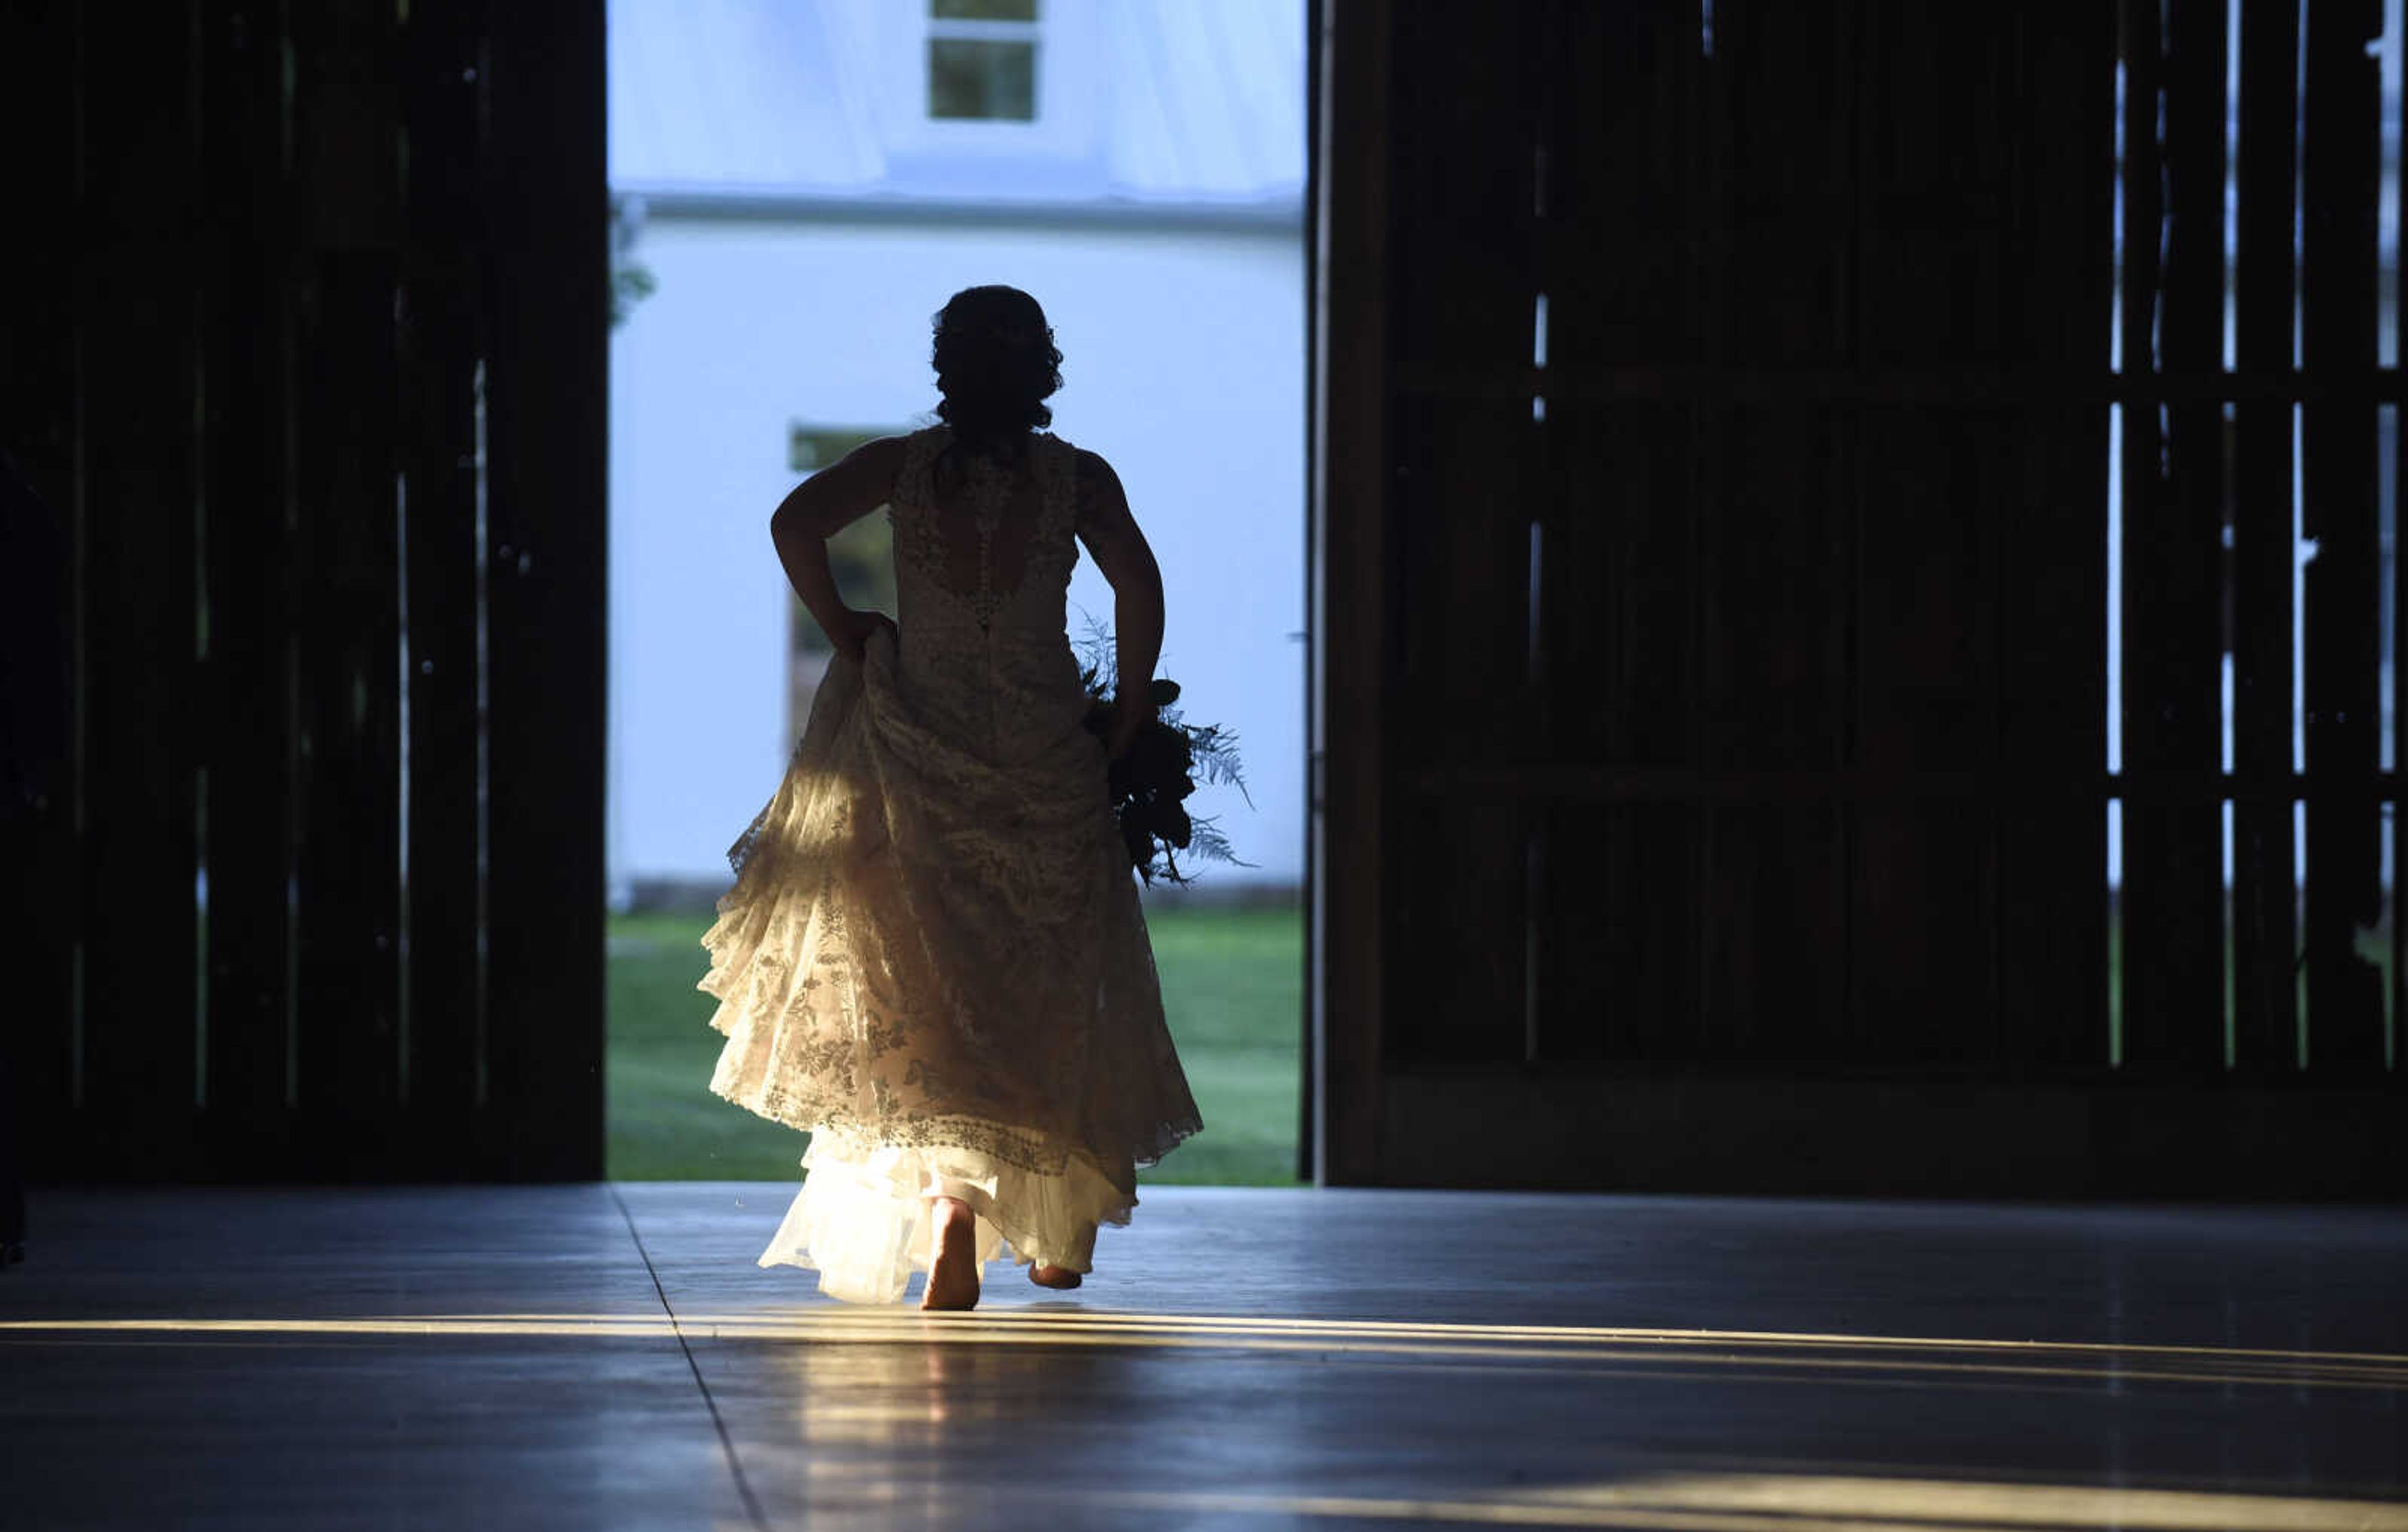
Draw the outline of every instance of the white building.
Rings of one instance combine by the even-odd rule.
[[[610,8],[610,163],[622,262],[646,269],[656,285],[615,331],[612,356],[609,865],[613,890],[724,881],[724,850],[771,792],[793,744],[787,697],[793,602],[766,535],[768,512],[796,480],[796,440],[908,429],[930,420],[929,317],[953,291],[983,281],[1023,286],[1045,304],[1066,358],[1054,430],[1111,459],[1164,567],[1168,618],[1160,672],[1182,681],[1192,718],[1240,731],[1254,808],[1226,789],[1198,795],[1255,870],[1209,869],[1213,882],[1296,882],[1303,858],[1304,31],[1299,0],[617,0]],[[1109,621],[1111,591],[1082,559],[1071,600]]]

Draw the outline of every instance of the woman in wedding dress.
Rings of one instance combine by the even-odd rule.
[[[715,1027],[727,1037],[710,1088],[753,1112],[810,1133],[803,1185],[760,1264],[816,1267],[824,1292],[854,1302],[897,1302],[914,1267],[928,1270],[922,1308],[972,1308],[983,1266],[1006,1245],[1040,1286],[1074,1288],[1091,1267],[1097,1224],[1129,1222],[1136,1172],[1202,1125],[1166,1025],[1134,874],[1108,803],[1107,766],[1154,717],[1145,696],[1164,624],[1159,570],[1109,464],[1045,432],[1061,357],[1036,300],[1010,287],[960,292],[935,318],[939,425],[867,443],[795,489],[774,512],[771,536],[789,580],[837,651],[781,785],[730,854],[738,878],[707,937]],[[1119,694],[1108,740],[1083,726],[1089,704],[1066,633],[1066,590],[1082,542],[1114,590]],[[824,539],[883,505],[894,530],[898,620],[845,607],[832,581]]]

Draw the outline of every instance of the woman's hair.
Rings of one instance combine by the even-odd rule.
[[[1052,410],[1043,401],[1061,387],[1060,354],[1040,306],[1028,294],[1006,285],[971,287],[954,294],[933,318],[933,363],[941,397],[935,413],[967,442],[993,446],[1052,422]]]

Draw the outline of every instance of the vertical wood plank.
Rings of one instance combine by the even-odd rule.
[[[1476,25],[1474,7],[1426,6],[1391,11],[1394,88],[1417,108],[1392,121],[1389,173],[1416,194],[1392,204],[1392,363],[1402,378],[1389,408],[1395,429],[1390,515],[1397,533],[1399,611],[1391,683],[1398,703],[1429,731],[1421,754],[1441,769],[1533,758],[1532,691],[1527,681],[1528,497],[1522,481],[1535,444],[1527,398],[1469,402],[1467,385],[1508,385],[1529,373],[1535,285],[1532,68],[1541,50],[1522,30]],[[1414,852],[1397,866],[1400,957],[1388,1052],[1400,1062],[1523,1056],[1528,822],[1520,805],[1442,788],[1396,828]]]
[[[0,1199],[10,1196],[8,1165],[35,1177],[60,1174],[61,1146],[69,1138],[79,1031],[72,967],[80,912],[74,699],[54,694],[71,682],[74,666],[77,313],[68,304],[19,302],[0,307],[0,539],[6,540],[5,669],[10,737],[0,748],[16,756],[14,780],[0,780],[0,886],[13,895],[11,931],[0,942],[20,982],[11,1024],[0,1027]],[[0,131],[15,145],[54,142],[72,127],[77,107],[77,14],[64,0],[0,9]],[[64,154],[27,153],[15,163],[14,203],[28,226],[56,231],[60,237],[0,241],[0,269],[14,294],[72,293],[78,251],[75,165]]]
[[[1844,652],[1851,580],[1848,505],[1834,492],[1851,437],[1837,412],[1805,406],[1747,407],[1714,411],[1707,438],[1717,468],[1704,516],[1698,641],[1698,766],[1706,771],[1779,777],[1834,773],[1845,763],[1847,680]],[[1817,1067],[1845,1049],[1848,971],[1845,810],[1841,801],[1800,797],[1753,804],[1707,804],[1699,813],[1698,994],[1688,1047],[1697,1056],[1752,1067],[1773,1061],[1803,1061]],[[1762,317],[1741,297],[1727,306],[1735,330],[1758,330]],[[1755,261],[1740,260],[1741,292]]]
[[[0,10],[0,126],[13,145],[44,147],[14,156],[14,194],[25,219],[45,219],[52,237],[9,239],[0,251],[0,267],[17,294],[70,294],[82,232],[77,222],[79,168],[72,155],[48,150],[72,139],[79,106],[79,14],[72,0],[31,0]],[[8,365],[0,368],[0,429],[30,488],[50,506],[52,516],[64,517],[74,498],[77,309],[69,303],[18,301],[0,308],[0,338]]]
[[[14,981],[9,1024],[0,1029],[0,1244],[23,1238],[25,1167],[46,1158],[65,1126],[60,1120],[73,1095],[77,1039],[70,896],[77,886],[70,829],[74,785],[70,682],[71,547],[64,521],[49,505],[4,446],[0,446],[0,908],[7,913],[7,929],[0,932],[0,959]]]
[[[495,797],[509,808],[491,823],[491,1061],[495,1095],[509,1102],[505,1171],[518,1179],[592,1179],[602,1167],[604,690],[607,415],[608,216],[604,157],[604,7],[599,0],[557,0],[552,5],[495,7],[489,14],[490,226],[497,251],[488,313],[491,758]]]
[[[2391,529],[2384,558],[2388,566],[2384,619],[2389,634],[2383,639],[2378,680],[2383,712],[2382,737],[2389,741],[2389,782],[2381,785],[2383,852],[2389,868],[2383,894],[2382,944],[2387,966],[2380,1035],[2375,1046],[2388,1081],[2395,1089],[2408,1086],[2408,1059],[2401,1047],[2408,1038],[2408,921],[2401,895],[2408,870],[2408,797],[2400,790],[2403,765],[2408,765],[2408,661],[2403,661],[2403,552],[2408,552],[2408,401],[2392,399],[2378,408],[2378,438],[2389,473],[2387,505]],[[2378,241],[2387,237],[2392,245],[2390,302],[2387,312],[2378,298],[2378,322],[2388,321],[2391,365],[2396,369],[2408,363],[2408,303],[2401,303],[2398,280],[2402,263],[2402,221],[2396,191]],[[2399,144],[2408,124],[2408,90],[2379,101],[2386,142]],[[2384,173],[2386,180],[2397,183],[2396,153],[2385,153],[2395,165]]]
[[[73,302],[82,318],[79,456],[85,596],[82,613],[87,795],[83,844],[88,953],[79,1117],[108,1131],[83,1131],[84,1173],[99,1176],[182,1174],[196,1093],[195,753],[190,703],[195,689],[196,335],[199,299],[190,277],[198,260],[193,36],[183,28],[152,27],[138,49],[114,50],[89,35],[80,52],[82,179],[72,236],[81,247]]]
[[[1998,806],[1999,1070],[2009,1076],[2097,1074],[2108,1059],[2104,808],[2094,792],[2069,790],[2096,780],[2105,759],[2107,409],[2096,404],[2035,401],[1996,422],[2002,489],[1993,579],[2000,619],[1998,761],[2011,784]],[[2107,360],[2112,302],[2114,17],[2102,7],[2083,27],[2060,27],[2054,17],[2020,12],[2010,22],[2015,71],[2007,87],[2014,165],[2005,246],[2030,252],[2031,279],[2005,283],[2000,293],[2004,329],[2032,377],[2098,375]]]
[[[1326,106],[1326,9],[1324,0],[1305,0],[1304,128],[1307,137],[1304,192],[1303,308],[1305,329],[1304,556],[1303,760],[1305,846],[1298,889],[1303,946],[1301,962],[1295,1178],[1317,1182],[1323,1171],[1319,1127],[1323,1111],[1321,1034],[1325,1002],[1326,892],[1321,858],[1324,686],[1320,637],[1326,627],[1322,591],[1326,567],[1316,501],[1326,446],[1322,429],[1328,382],[1327,362],[1321,344],[1325,201],[1327,169],[1320,150],[1320,127]]]
[[[2379,573],[2375,490],[2375,405],[2367,393],[2352,387],[2305,406],[2301,421],[2302,529],[2317,549],[2304,572],[2307,762],[2313,786],[2307,814],[2308,1064],[2313,1071],[2352,1075],[2381,1065],[2383,1005],[2380,970],[2358,951],[2358,933],[2380,919],[2377,694]],[[2378,170],[2376,64],[2366,46],[2380,31],[2380,7],[2368,0],[2322,0],[2308,10],[2302,162],[2302,360],[2311,376],[2365,378],[2376,356],[2375,226]]]
[[[1398,446],[1392,515],[1399,555],[1398,595],[1403,610],[1415,615],[1398,634],[1395,689],[1399,703],[1425,724],[1420,764],[1446,773],[1523,754],[1512,709],[1526,705],[1521,598],[1526,580],[1521,465],[1529,416],[1526,405],[1404,399],[1391,405]],[[1389,1057],[1404,1065],[1522,1057],[1524,1046],[1526,810],[1514,797],[1444,785],[1422,788],[1397,830],[1405,856],[1397,881],[1398,992],[1412,1000],[1396,1008],[1389,1029]]]
[[[2282,1078],[2296,1067],[2297,896],[2294,884],[2294,817],[2287,786],[2293,764],[2292,406],[2287,399],[2258,397],[2234,404],[2233,523],[2234,768],[2243,790],[2234,806],[2233,917],[2236,1070],[2260,1080]],[[2235,284],[2236,362],[2243,374],[2262,378],[2289,372],[2292,361],[2294,301],[2293,221],[2299,36],[2297,7],[2259,5],[2242,7]]]
[[[1849,632],[1859,542],[1859,434],[1850,412],[1778,397],[1770,404],[1716,408],[1702,418],[1693,763],[1708,771],[1814,775],[1844,765],[1852,735]],[[1854,7],[1824,5],[1742,7],[1715,17],[1717,101],[1727,115],[1727,192],[1714,208],[1724,255],[1723,285],[1708,295],[1710,365],[1736,378],[1842,368],[1854,359],[1851,331],[1869,295],[1856,285],[1857,223],[1864,206],[1857,136],[1866,70],[1864,13]],[[1698,1051],[1742,1068],[1774,1060],[1819,1070],[1852,1056],[1852,905],[1855,807],[1799,795],[1761,804],[1704,805],[1698,866]]]
[[[1865,14],[1856,55],[1872,59],[1949,56],[1950,71],[1869,67],[1851,93],[1855,130],[1848,147],[1855,205],[1836,242],[1854,249],[1842,359],[1878,377],[1956,367],[1997,369],[2005,360],[1998,294],[2006,285],[1994,236],[2002,207],[2000,12],[1970,15],[1909,8]],[[1907,401],[1856,411],[1848,478],[1836,494],[1856,500],[1852,719],[1854,761],[1876,780],[1962,772],[1986,764],[1996,734],[1997,640],[1987,540],[1997,520],[1996,441],[1959,400]],[[1855,1013],[1833,1052],[1854,1061],[1960,1069],[1981,1061],[1996,1034],[1995,829],[1989,815],[1909,793],[1868,798],[1860,811],[1851,937]]]
[[[487,1047],[484,719],[480,694],[481,542],[479,415],[488,243],[480,175],[483,7],[460,4],[413,9],[407,29],[402,109],[408,139],[407,243],[402,255],[399,359],[404,560],[408,787],[406,1017],[408,1033],[399,1093],[415,1118],[457,1124],[437,1165],[453,1174],[486,1174],[502,1153],[491,1136]]]
[[[1664,769],[1691,764],[1698,653],[1693,618],[1701,475],[1720,461],[1692,406],[1603,397],[1597,385],[1614,369],[1680,367],[1696,362],[1726,280],[1717,236],[1727,210],[1713,154],[1722,117],[1710,98],[1694,5],[1557,6],[1546,54],[1555,79],[1545,98],[1539,287],[1548,294],[1542,474],[1531,510],[1542,520],[1541,635],[1549,753],[1560,762]],[[1701,966],[1698,814],[1684,806],[1564,805],[1545,818],[1540,968],[1545,1053],[1554,1059],[1679,1057],[1692,1033]]]
[[[1315,853],[1321,901],[1317,931],[1325,980],[1316,1041],[1321,1071],[1318,1172],[1327,1184],[1369,1184],[1381,1180],[1388,994],[1390,884],[1387,697],[1393,559],[1386,530],[1390,169],[1386,147],[1393,85],[1386,9],[1367,0],[1324,0],[1326,76],[1318,150],[1323,164],[1320,270],[1327,286],[1317,311],[1322,442],[1313,508],[1324,605],[1315,647],[1321,680],[1319,831]]]
[[[1877,780],[1946,776],[1981,767],[1990,756],[1998,679],[1980,527],[1993,490],[1982,471],[1991,460],[1969,421],[1953,413],[1864,411],[1855,645],[1855,760]],[[1995,854],[1991,816],[1962,804],[1910,794],[1870,795],[1859,809],[1851,927],[1854,1012],[1831,1053],[1853,1063],[1963,1069],[1983,1062],[1997,1032]]]
[[[1564,514],[1548,538],[1549,660],[1558,752],[1564,761],[1656,772],[1689,765],[1698,654],[1689,615],[1697,577],[1695,465],[1703,451],[1694,411],[1683,407],[1582,402],[1576,393],[1550,398],[1563,423],[1552,476]],[[1570,805],[1550,818],[1544,872],[1548,944],[1541,957],[1554,1057],[1679,1058],[1692,1032],[1700,967],[1698,881],[1698,814],[1686,804]]]
[[[208,869],[208,1109],[204,1123],[210,1174],[231,1178],[289,1176],[295,1144],[291,1070],[295,996],[290,983],[294,738],[289,693],[292,549],[286,533],[291,487],[283,473],[297,403],[287,302],[294,265],[280,93],[285,38],[274,16],[229,10],[211,13],[207,38],[205,178],[217,232],[208,283],[221,296],[205,316],[204,368],[208,458],[204,578],[208,594],[205,831]]]
[[[2161,277],[2159,235],[2164,205],[2158,95],[2164,86],[2160,6],[2157,0],[2124,0],[2119,8],[2119,56],[2123,69],[2122,139],[2123,239],[2119,297],[2119,346],[2124,378],[2146,379],[2159,371],[2157,322]],[[2128,589],[2142,543],[2134,529],[2154,524],[2164,440],[2160,414],[2153,401],[2136,394],[2129,396],[2121,413],[2121,449],[2118,487],[2123,528],[2120,553]],[[2128,1029],[2133,1013],[2131,929],[2134,882],[2128,829],[2132,806],[2128,796],[2122,805],[2125,825],[2122,886],[2116,895],[2125,938],[2117,977],[2121,1010]],[[2120,723],[2124,768],[2130,768],[2134,689],[2128,670],[2134,640],[2128,595],[2121,622],[2127,669]]]
[[[394,397],[391,332],[394,273],[389,251],[315,251],[297,321],[304,384],[314,399],[309,426],[296,445],[297,561],[302,574],[293,589],[300,756],[301,839],[296,849],[299,1101],[317,1124],[352,1123],[362,1136],[348,1145],[323,1144],[327,1153],[366,1154],[359,1173],[380,1171],[366,1124],[389,1122],[396,1102],[397,1004],[398,793],[392,430]]]
[[[2223,428],[2218,402],[2183,398],[2159,409],[2127,408],[2124,611],[2125,766],[2135,789],[2125,809],[2124,1028],[2128,1067],[2200,1075],[2222,1068],[2221,814],[2214,803],[2161,801],[2146,792],[2153,772],[2208,773],[2220,768],[2220,603]],[[2163,371],[2194,379],[2221,367],[2223,270],[2226,19],[2219,0],[2170,0],[2163,41],[2164,263],[2156,284],[2141,285],[2147,265],[2140,251],[2157,242],[2158,223],[2140,218],[2139,183],[2159,174],[2134,146],[2147,143],[2140,114],[2155,114],[2139,64],[2157,38],[2144,20],[2128,36],[2128,195],[2135,211],[2127,226],[2127,326],[2153,313]],[[2128,328],[2127,374],[2146,359]],[[2164,425],[2161,437],[2143,417],[2153,415]]]
[[[379,1177],[399,1173],[408,1144],[395,1131],[398,1013],[398,784],[394,319],[399,217],[394,40],[390,8],[359,0],[294,14],[294,137],[311,187],[294,332],[308,417],[294,444],[296,579],[291,593],[297,680],[302,835],[297,849],[298,1098],[321,1138],[312,1147],[324,1162]]]
[[[1564,42],[1548,51],[1561,81],[1548,127],[1548,485],[1541,500],[1559,510],[1546,529],[1547,691],[1557,756],[1585,764],[1662,769],[1698,767],[1707,659],[1701,585],[1722,445],[1711,405],[1614,397],[1596,387],[1617,376],[1695,367],[1710,343],[1729,280],[1717,163],[1727,125],[1694,5],[1564,5]],[[1549,985],[1560,995],[1554,1049],[1561,1056],[1662,1060],[1694,1051],[1707,1018],[1707,941],[1716,929],[1707,870],[1707,813],[1683,805],[1578,807],[1559,812],[1547,841]]]

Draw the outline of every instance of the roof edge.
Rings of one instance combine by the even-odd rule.
[[[767,187],[748,188],[634,181],[612,184],[611,196],[624,217],[638,223],[655,218],[773,222],[815,221],[936,225],[1158,228],[1251,232],[1302,231],[1304,211],[1302,194],[1232,199],[1028,198],[973,200],[949,196],[827,192]]]

